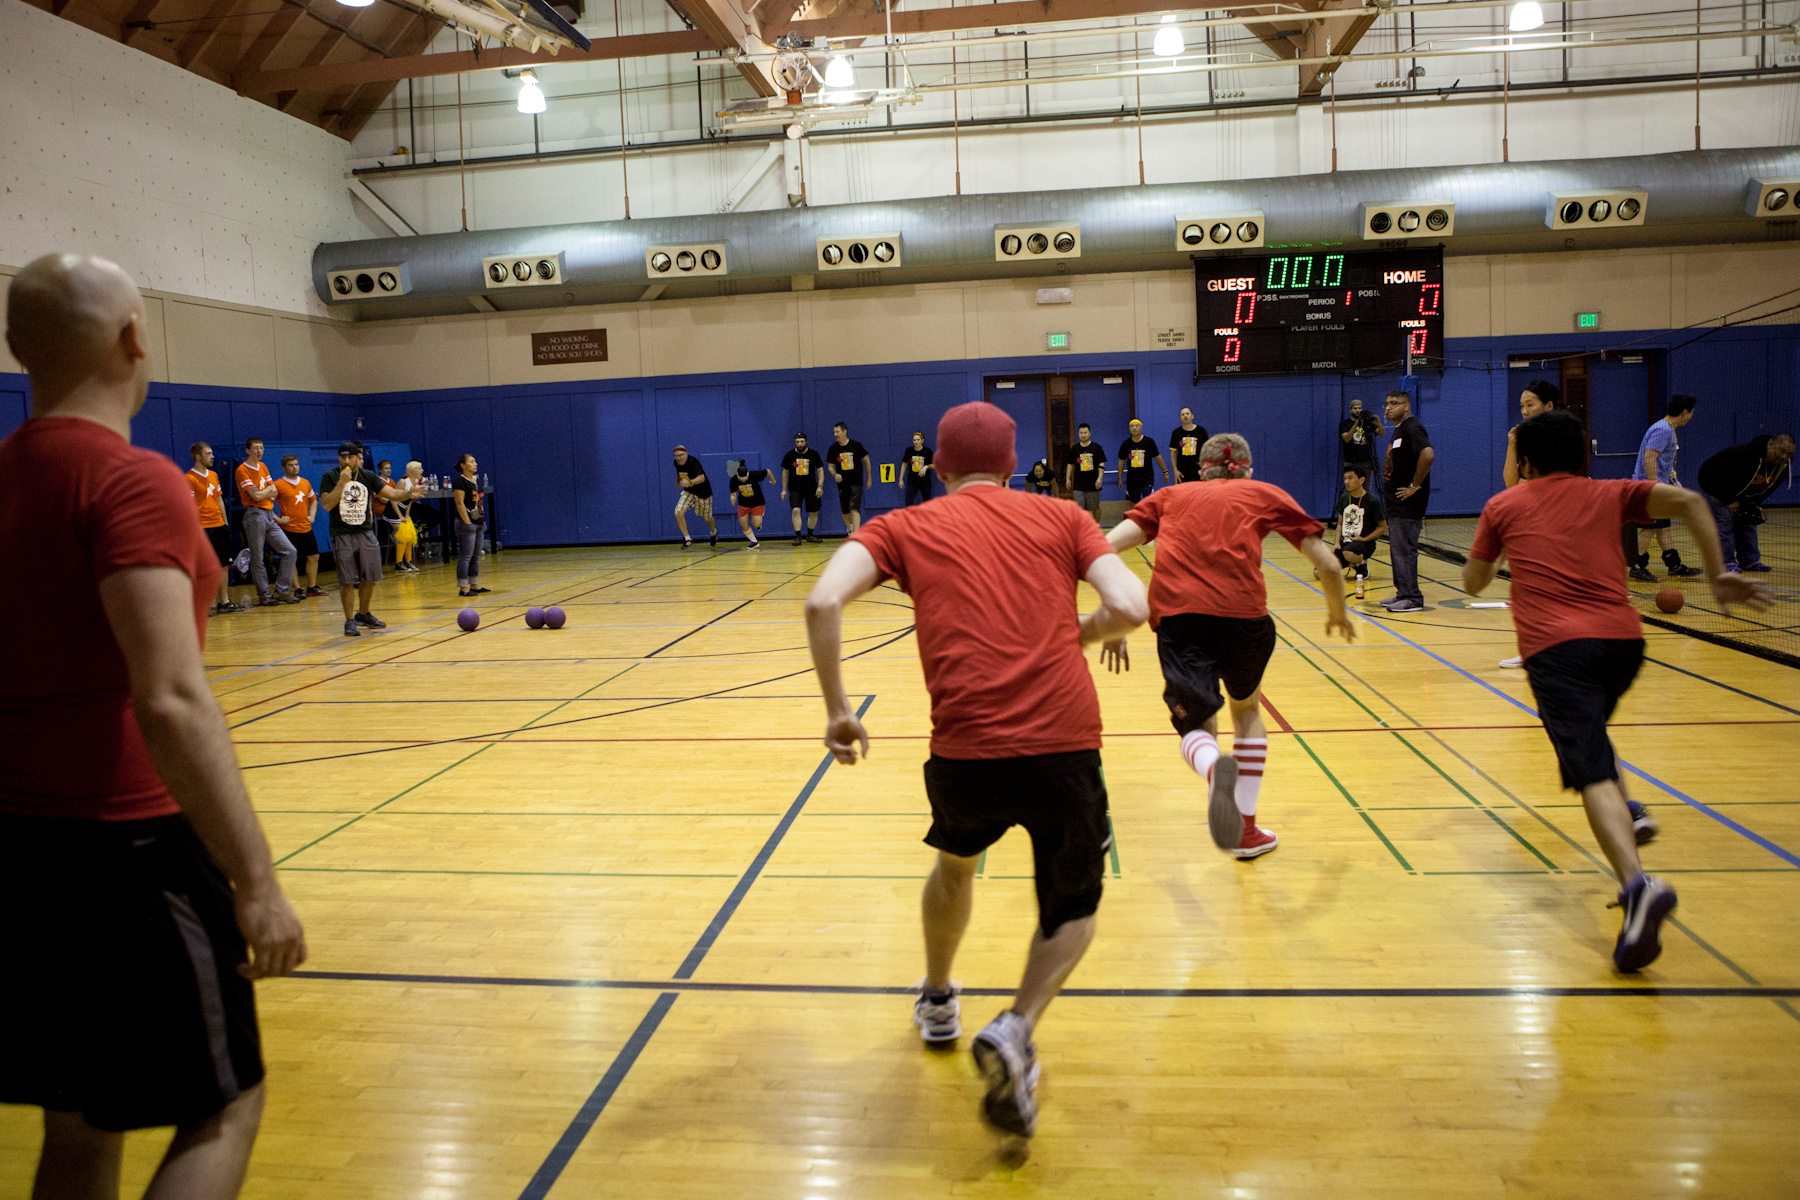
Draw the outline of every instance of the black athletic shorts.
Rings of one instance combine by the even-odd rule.
[[[264,1078],[252,984],[235,970],[249,956],[235,920],[232,890],[183,815],[119,822],[0,815],[0,955],[7,977],[0,989],[0,1101],[79,1113],[94,1127],[112,1131],[192,1123],[217,1113]]]
[[[1342,566],[1350,566],[1345,557],[1346,552],[1356,554],[1366,561],[1375,551],[1377,547],[1376,541],[1352,539],[1345,542],[1334,550],[1337,559]]]
[[[1668,529],[1672,527],[1672,519],[1653,519],[1653,520],[1637,523],[1636,528],[1643,529]]]
[[[232,561],[231,538],[230,528],[227,524],[203,530],[207,537],[221,566],[227,565]]]
[[[1103,891],[1104,859],[1112,838],[1100,752],[1089,750],[1023,757],[977,760],[948,759],[933,755],[924,765],[924,777],[934,819],[925,844],[955,856],[974,857],[995,843],[1015,824],[1025,827],[1033,845],[1040,930],[1048,938],[1064,923],[1095,914]]]
[[[818,513],[821,509],[821,494],[817,491],[803,497],[797,490],[792,495],[791,506],[795,509],[803,509],[809,513]]]
[[[1236,618],[1182,612],[1162,618],[1156,631],[1160,663],[1165,683],[1164,696],[1175,730],[1183,735],[1199,729],[1226,704],[1219,684],[1234,697],[1245,700],[1258,689],[1276,642],[1275,627],[1272,617]]]
[[[837,488],[841,514],[847,515],[854,511],[860,514],[862,508],[864,487],[860,484],[848,484],[840,483]]]
[[[297,559],[302,565],[307,558],[317,556],[320,552],[315,533],[310,531],[301,533],[284,530],[290,542],[295,548]]]
[[[1154,488],[1154,480],[1146,480],[1141,483],[1132,480],[1128,478],[1125,488],[1128,501],[1133,504],[1151,494]]]
[[[1524,665],[1541,718],[1557,756],[1564,787],[1578,791],[1595,783],[1619,779],[1616,756],[1605,727],[1620,698],[1629,689],[1642,664],[1645,647],[1643,640],[1585,638],[1558,643],[1525,659]]]

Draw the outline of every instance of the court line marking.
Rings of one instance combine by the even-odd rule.
[[[1645,661],[1688,676],[1794,715],[1800,717],[1800,709],[1791,708],[1756,694],[1732,686],[1663,661],[1646,656]]]
[[[1800,999],[1800,986],[1620,984],[1610,985],[1445,986],[1429,987],[1299,987],[1277,988],[1241,987],[1185,988],[1167,987],[1063,988],[1059,998],[1127,999],[1348,998],[1681,997],[1774,999]],[[669,993],[694,992],[880,996],[917,996],[917,986],[707,981],[628,980],[303,970],[294,971],[291,977],[331,981],[520,987],[585,990],[648,990]],[[1016,986],[962,987],[963,996],[1014,997]]]
[[[520,1194],[520,1200],[543,1200],[606,1107],[677,999],[678,993],[666,990],[657,998],[532,1178]]]
[[[677,991],[665,989],[523,1191],[519,1200],[539,1200],[548,1193],[645,1047],[676,998]],[[675,972],[671,987],[688,983],[787,834],[835,760],[835,755],[828,751],[713,918]],[[857,710],[857,718],[864,717],[876,696],[867,695]]]
[[[1517,807],[1531,816],[1576,852],[1600,869],[1598,873],[1609,876],[1611,870],[1592,850],[1516,795],[1495,777],[1434,732],[1426,734],[1460,762],[1467,766]],[[1760,986],[1759,980],[1677,918],[1669,917],[1667,923],[1680,931],[1704,951],[1748,984]],[[1384,702],[1392,702],[1377,688],[1336,657],[1332,650],[1320,646],[1290,621],[1282,620],[1319,653],[1331,661]],[[1800,1022],[1800,1010],[1778,998],[1774,1004],[1791,1017]],[[1395,712],[1403,712],[1396,702]]]
[[[653,658],[689,637],[735,613],[755,602],[753,598],[743,601],[724,613],[698,625],[694,626],[675,639],[644,656],[645,659]]]
[[[1796,854],[1620,757],[1617,761],[1621,767],[1765,849],[1795,867],[1800,869],[1800,856]],[[1408,645],[1537,719],[1540,715],[1535,709],[1393,629],[1378,619],[1365,618],[1369,625]],[[1265,559],[1266,564],[1310,590],[1317,590],[1271,560]]]
[[[805,785],[792,803],[726,900],[674,974],[673,979],[684,980],[692,977],[759,876],[808,801],[835,761],[835,754],[827,752]],[[868,695],[855,712],[859,720],[866,714],[875,699],[875,695]]]

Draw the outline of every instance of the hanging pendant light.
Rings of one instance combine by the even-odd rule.
[[[1153,42],[1153,54],[1160,57],[1173,58],[1182,54],[1185,49],[1185,41],[1181,30],[1174,25],[1176,18],[1174,14],[1163,15]]]
[[[1518,33],[1531,31],[1540,28],[1546,23],[1539,0],[1520,0],[1511,9],[1508,27],[1511,32]]]
[[[521,85],[517,101],[517,110],[524,114],[540,114],[546,111],[546,99],[540,88],[533,69],[526,69],[521,75]]]
[[[834,89],[852,89],[855,84],[855,76],[853,67],[847,57],[841,55],[830,58],[823,76],[824,87]]]

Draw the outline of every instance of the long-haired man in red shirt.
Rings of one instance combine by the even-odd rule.
[[[0,477],[32,483],[0,490],[0,537],[56,603],[20,588],[0,596],[0,680],[0,958],[9,974],[0,991],[0,1102],[42,1107],[44,1132],[34,1196],[117,1197],[125,1130],[172,1125],[177,1130],[145,1195],[152,1200],[223,1200],[239,1192],[262,1112],[265,1089],[251,980],[290,972],[306,958],[302,928],[282,892],[201,655],[206,613],[221,570],[178,469],[166,457],[130,445],[130,418],[144,405],[149,377],[148,324],[139,291],[117,264],[64,253],[38,258],[11,281],[6,342],[31,376],[33,416],[0,444]]]
[[[1615,968],[1624,973],[1639,971],[1660,955],[1660,925],[1678,903],[1673,887],[1642,872],[1628,799],[1606,723],[1642,665],[1644,649],[1640,617],[1626,594],[1620,527],[1681,516],[1698,546],[1714,596],[1727,612],[1731,603],[1767,604],[1768,590],[1727,572],[1713,518],[1701,494],[1650,480],[1597,480],[1584,477],[1588,442],[1580,419],[1560,408],[1534,415],[1517,426],[1514,439],[1521,483],[1492,497],[1484,507],[1462,579],[1466,592],[1477,595],[1494,581],[1502,554],[1509,558],[1512,576],[1510,601],[1521,657],[1544,725],[1557,757],[1564,787],[1579,792],[1592,830],[1621,885],[1622,927],[1614,949]]]
[[[1101,724],[1098,697],[1082,646],[1115,637],[1142,623],[1148,613],[1143,585],[1110,549],[1091,517],[1071,502],[1006,490],[1016,462],[1014,421],[996,406],[976,401],[949,410],[939,424],[935,465],[948,494],[924,504],[892,511],[859,528],[834,555],[806,603],[809,642],[829,714],[825,743],[846,766],[869,752],[868,735],[848,702],[840,670],[843,606],[890,578],[914,599],[916,635],[932,712],[931,755],[923,770],[933,821],[924,841],[939,852],[922,897],[927,966],[914,1017],[926,1044],[953,1044],[962,1032],[952,964],[971,914],[974,876],[981,853],[1017,824],[1032,837],[1039,919],[1015,1002],[977,1035],[971,1048],[988,1083],[983,1112],[1002,1130],[1028,1137],[1035,1131],[1038,1065],[1032,1036],[1038,1021],[1093,939],[1110,828],[1100,760]],[[1077,583],[1084,579],[1098,590],[1102,606],[1084,617],[1075,606]]]
[[[1253,479],[1250,447],[1242,436],[1226,432],[1209,438],[1200,451],[1200,481],[1168,487],[1141,500],[1107,536],[1118,552],[1155,540],[1158,547],[1148,596],[1168,705],[1184,759],[1209,785],[1208,827],[1217,846],[1244,860],[1273,851],[1279,840],[1254,819],[1267,757],[1267,731],[1262,718],[1260,685],[1276,639],[1261,568],[1263,538],[1279,532],[1313,564],[1328,610],[1325,630],[1354,641],[1343,598],[1339,563],[1320,535],[1324,528],[1279,487]],[[1216,739],[1218,711],[1229,706],[1234,732],[1231,756],[1223,756]],[[1113,671],[1130,665],[1123,637],[1107,643],[1102,655]]]

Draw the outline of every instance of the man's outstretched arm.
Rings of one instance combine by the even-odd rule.
[[[805,614],[810,651],[827,710],[826,744],[840,764],[853,765],[857,760],[857,747],[865,758],[869,752],[869,737],[849,704],[843,683],[841,665],[841,625],[844,606],[879,585],[882,575],[869,551],[858,541],[846,541],[833,556],[806,601]]]

